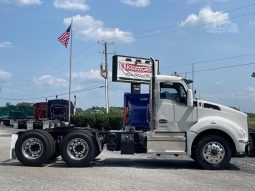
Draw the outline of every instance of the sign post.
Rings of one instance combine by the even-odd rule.
[[[141,84],[139,83],[131,83],[131,94],[140,94],[141,92]]]

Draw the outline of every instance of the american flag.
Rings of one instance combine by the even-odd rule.
[[[66,31],[60,36],[59,35],[58,39],[65,47],[66,48],[68,44],[70,38],[71,24]]]

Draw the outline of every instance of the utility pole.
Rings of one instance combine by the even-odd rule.
[[[195,66],[193,62],[192,65],[192,82],[193,80],[192,87],[192,92],[194,95],[194,72]]]
[[[74,114],[76,114],[76,95],[74,95]]]
[[[108,75],[109,77],[108,68],[107,56],[108,54],[107,49],[109,45],[113,44],[113,42],[108,42],[103,40],[99,42],[102,46],[103,45],[104,50],[103,54],[104,52],[104,66],[101,65],[101,75],[105,80],[105,101],[106,109],[106,113],[109,113],[109,88]]]

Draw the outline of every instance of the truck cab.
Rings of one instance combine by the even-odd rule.
[[[69,102],[68,100],[60,99],[56,99],[54,100],[49,100],[48,103],[47,116],[49,120],[53,120],[68,121],[69,109]],[[71,114],[74,114],[74,107],[72,101],[71,104]]]
[[[194,159],[198,161],[200,165],[206,168],[220,168],[230,161],[231,156],[238,154],[244,154],[246,146],[248,142],[248,132],[247,115],[241,112],[222,105],[201,100],[193,100],[192,89],[189,89],[185,79],[181,77],[162,75],[156,75],[154,78],[155,85],[151,88],[151,110],[156,112],[152,113],[151,130],[147,137],[147,149],[148,153],[165,154],[188,154]]]

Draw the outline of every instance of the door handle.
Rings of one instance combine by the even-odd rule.
[[[160,123],[168,123],[168,120],[164,119],[160,119],[159,122]]]

